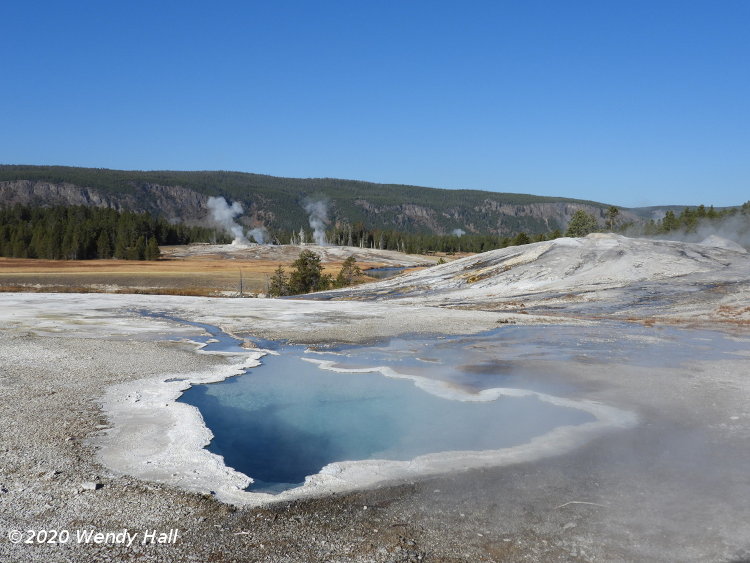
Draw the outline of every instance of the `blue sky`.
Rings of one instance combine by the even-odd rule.
[[[382,182],[566,196],[631,206],[675,203],[733,205],[750,200],[750,1],[635,0],[479,2],[406,1],[284,2],[43,2],[10,0],[0,6],[0,162],[86,166],[128,169],[225,169],[298,177],[338,177]]]

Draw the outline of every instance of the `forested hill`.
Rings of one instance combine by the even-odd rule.
[[[157,214],[168,219],[196,223],[207,218],[206,201],[209,196],[221,196],[241,202],[247,213],[239,220],[250,227],[262,225],[270,229],[292,231],[308,224],[304,203],[311,200],[326,200],[330,225],[358,224],[377,229],[396,229],[404,232],[446,234],[459,229],[467,233],[489,233],[507,236],[520,232],[535,233],[563,229],[575,210],[583,209],[605,222],[607,204],[580,200],[474,190],[453,190],[325,178],[307,179],[286,178],[246,173],[218,171],[135,171],[49,166],[0,165],[0,205],[85,205]],[[622,221],[637,220],[637,214],[624,210],[619,214]]]

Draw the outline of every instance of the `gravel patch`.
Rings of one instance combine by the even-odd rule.
[[[750,558],[750,485],[746,477],[750,461],[750,413],[748,409],[748,356],[661,369],[582,361],[548,362],[550,382],[566,386],[587,398],[638,412],[643,421],[639,426],[597,439],[569,454],[508,467],[477,470],[347,494],[241,509],[217,501],[214,497],[113,473],[98,463],[90,440],[109,427],[99,403],[110,387],[168,373],[209,370],[225,364],[223,358],[196,354],[188,344],[157,342],[158,330],[145,333],[116,319],[106,325],[114,301],[73,301],[75,306],[90,302],[100,325],[79,316],[40,317],[54,307],[44,304],[45,296],[31,296],[42,304],[38,313],[16,316],[8,306],[0,317],[0,418],[0,561],[378,561],[742,561]],[[138,535],[131,546],[77,542],[75,536],[66,544],[12,544],[7,536],[11,530],[127,532]],[[145,532],[168,533],[178,529],[174,543],[142,544]],[[204,320],[197,305],[179,305],[196,320]],[[200,301],[213,314],[218,316],[213,300]],[[248,326],[235,317],[229,328]],[[280,319],[285,331],[295,320]],[[488,317],[479,314],[478,331]],[[254,310],[247,315],[270,314],[266,311]],[[163,307],[185,303],[176,299]]]

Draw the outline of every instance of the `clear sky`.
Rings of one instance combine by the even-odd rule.
[[[750,200],[750,0],[440,1],[388,0],[220,2],[60,1],[8,0],[0,6],[0,163],[53,164],[130,169],[235,170],[294,177],[333,177],[452,188],[469,188],[583,198],[630,206],[677,203],[731,205]]]

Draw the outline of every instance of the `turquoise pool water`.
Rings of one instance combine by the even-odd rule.
[[[492,388],[526,389],[549,395],[571,396],[570,384],[550,376],[557,366],[624,364],[641,367],[688,364],[695,359],[714,359],[746,353],[746,342],[717,332],[652,329],[621,323],[600,324],[596,326],[507,326],[471,336],[421,336],[402,337],[367,345],[318,346],[314,349],[250,337],[255,345],[276,352],[262,357],[262,365],[219,383],[192,386],[179,400],[197,407],[214,436],[207,449],[224,457],[225,464],[254,478],[250,491],[276,493],[299,485],[331,462],[381,459],[405,461],[424,454],[455,451],[498,450],[525,443],[560,426],[578,425],[594,420],[593,414],[575,407],[575,401],[554,404],[532,395],[521,397],[502,396],[494,401],[476,401],[477,393]],[[209,325],[184,321],[166,314],[142,313],[198,327],[210,335],[194,339],[205,343],[205,351],[243,353],[242,342]],[[437,382],[438,393],[432,394],[414,382]],[[329,362],[330,371],[308,360]],[[408,378],[387,377],[374,369]]]
[[[219,383],[193,386],[179,400],[197,407],[214,437],[207,449],[224,457],[226,464],[252,477],[251,491],[272,493],[297,486],[331,462],[377,459],[408,460],[423,454],[460,450],[492,450],[521,444],[558,426],[579,424],[594,419],[590,414],[574,409],[552,405],[533,397],[503,397],[494,401],[480,402],[442,398],[420,388],[411,380],[387,377],[379,373],[340,373],[323,369],[303,358],[336,361],[344,369],[386,365],[427,379],[433,370],[444,381],[452,369],[439,359],[451,355],[445,340],[405,339],[378,346],[366,346],[308,353],[304,347],[263,341],[266,346],[273,345],[278,355],[265,355],[261,366],[247,370],[245,374]],[[212,326],[188,323],[206,329],[217,342],[210,343],[203,349],[217,351],[237,351],[239,342]],[[457,397],[469,397],[472,390],[459,383],[455,390]]]

